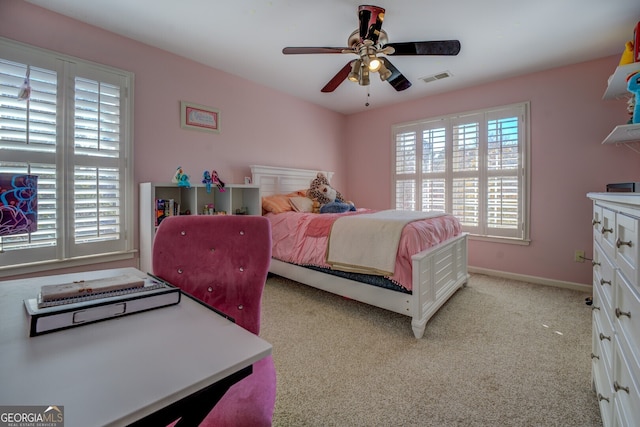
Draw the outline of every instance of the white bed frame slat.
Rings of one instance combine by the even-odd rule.
[[[407,316],[412,318],[411,325],[415,338],[422,338],[428,321],[451,296],[468,281],[467,260],[467,234],[463,233],[413,256],[412,261],[413,290],[411,295],[324,273],[273,259],[270,268],[271,273],[326,291]],[[251,166],[253,183],[260,187],[261,197],[277,194],[285,194],[298,190],[308,188],[310,183],[316,176],[319,171],[311,170],[285,168],[266,166]],[[330,180],[333,172],[323,171]]]

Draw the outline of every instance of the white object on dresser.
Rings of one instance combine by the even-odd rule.
[[[204,213],[205,206],[219,212],[223,211],[227,214],[236,214],[237,210],[249,215],[262,215],[260,186],[248,184],[226,184],[222,193],[214,184],[208,193],[205,184],[197,184],[190,187],[181,187],[173,183],[155,183],[147,182],[139,185],[139,226],[140,270],[147,272],[152,272],[152,251],[153,241],[157,227],[156,200],[170,200],[178,213],[188,211],[193,215],[199,215]]]
[[[588,193],[588,197],[593,200],[593,228],[594,242],[593,265],[593,306],[592,380],[594,389],[597,394],[604,426],[640,426],[640,274],[639,270],[640,220],[640,193]]]

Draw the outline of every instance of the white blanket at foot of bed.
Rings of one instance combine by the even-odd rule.
[[[334,222],[331,231],[327,253],[327,262],[333,269],[350,272],[391,276],[394,272],[398,245],[403,228],[410,222],[445,215],[442,213],[393,210],[387,210],[374,213],[341,217]]]

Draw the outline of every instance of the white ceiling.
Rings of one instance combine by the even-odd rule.
[[[391,42],[459,39],[462,47],[459,55],[450,57],[426,56],[397,56],[389,59],[414,85],[403,92],[397,92],[387,83],[372,75],[370,86],[364,87],[346,80],[332,93],[320,93],[321,89],[355,54],[282,55],[284,46],[346,46],[350,33],[358,27],[357,9],[363,0],[83,0],[27,0],[31,3],[287,93],[335,111],[347,114],[519,75],[621,53],[627,40],[631,40],[636,23],[640,20],[640,1],[636,0],[377,0],[374,4],[386,9],[383,27]],[[425,84],[421,78],[449,70],[453,77]]]

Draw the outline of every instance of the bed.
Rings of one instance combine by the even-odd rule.
[[[365,275],[354,274],[331,270],[330,266],[300,265],[277,258],[276,239],[274,239],[274,249],[270,267],[271,273],[335,294],[410,317],[414,336],[419,339],[423,337],[427,322],[448,299],[460,288],[466,285],[468,279],[467,262],[467,233],[459,232],[438,243],[410,256],[410,265],[409,282],[404,288],[401,281],[380,278],[383,283],[372,285]],[[299,190],[308,188],[311,181],[315,178],[319,171],[254,165],[251,169],[253,183],[259,186],[261,198],[279,195],[292,195]],[[282,214],[268,214],[273,225],[273,218],[287,218]],[[327,171],[322,171],[330,179],[334,173]],[[325,214],[305,214],[326,218]],[[297,222],[312,221],[312,219],[301,219]],[[276,237],[279,231],[272,229]]]

